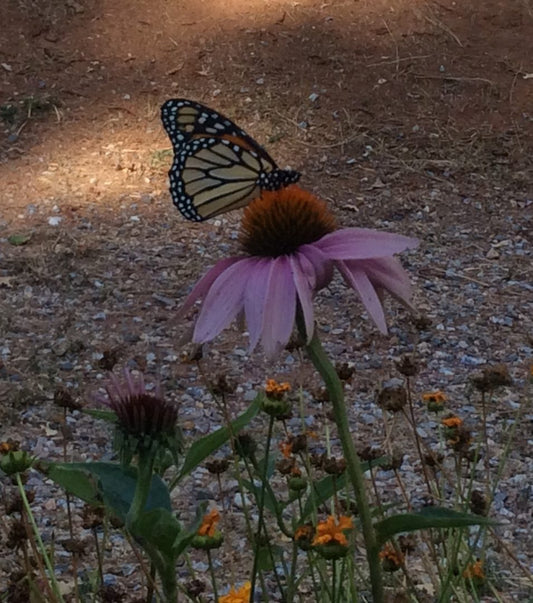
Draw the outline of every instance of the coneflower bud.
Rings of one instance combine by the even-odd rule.
[[[156,386],[153,392],[147,390],[142,375],[136,380],[127,369],[124,369],[122,382],[116,375],[111,374],[109,384],[105,387],[108,396],[107,400],[103,398],[98,399],[111,408],[117,416],[117,424],[123,435],[128,436],[140,445],[151,446],[151,442],[156,441],[162,445],[169,444],[176,436],[176,426],[178,410],[176,405],[164,399],[160,386]]]

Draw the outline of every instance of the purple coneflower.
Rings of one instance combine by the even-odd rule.
[[[328,285],[336,268],[349,286],[356,291],[372,319],[383,333],[387,332],[384,310],[380,298],[381,291],[387,291],[404,303],[410,306],[411,289],[407,274],[393,254],[416,247],[417,240],[400,235],[359,228],[336,229],[335,220],[325,203],[293,184],[278,191],[265,191],[244,210],[240,238],[243,254],[221,260],[198,282],[185,301],[182,312],[189,310],[196,300],[204,298],[194,329],[193,338],[194,343],[204,343],[213,339],[239,315],[244,313],[250,337],[250,352],[260,341],[267,356],[274,359],[286,345],[293,330],[297,309],[302,313],[308,343],[312,337],[314,325],[313,298],[316,292]]]
[[[176,405],[165,400],[158,383],[153,392],[148,391],[142,375],[136,378],[125,368],[122,381],[112,372],[106,385],[107,398],[98,395],[98,401],[110,407],[117,416],[118,424],[123,432],[136,437],[151,436],[151,437],[172,436],[175,432],[178,411]]]

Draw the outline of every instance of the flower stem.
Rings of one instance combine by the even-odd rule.
[[[52,589],[57,601],[63,603],[64,601],[59,588],[51,561],[40,535],[38,528],[25,492],[24,486],[21,479],[20,473],[16,472],[16,480],[20,496],[22,500],[25,512],[29,520],[41,554],[49,574],[49,579],[51,583]]]
[[[370,577],[373,599],[373,603],[383,603],[384,597],[381,565],[379,557],[379,547],[372,521],[369,504],[366,493],[364,479],[364,473],[351,436],[344,400],[343,389],[334,367],[325,353],[315,329],[311,342],[306,346],[306,350],[315,367],[322,377],[328,391],[346,462],[348,475],[353,487],[359,516],[366,548],[366,554],[369,566]]]
[[[142,514],[145,508],[148,498],[153,474],[153,470],[155,459],[155,451],[152,446],[151,448],[140,451],[138,461],[136,487],[131,505],[128,511],[126,519],[126,525],[135,535],[135,524]]]

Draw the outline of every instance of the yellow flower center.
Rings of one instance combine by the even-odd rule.
[[[335,219],[328,209],[326,204],[294,184],[277,191],[263,191],[260,197],[248,205],[244,212],[241,226],[240,241],[243,248],[247,253],[254,256],[275,257],[291,254],[301,245],[313,243],[336,229]]]

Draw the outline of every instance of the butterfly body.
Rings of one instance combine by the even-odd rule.
[[[186,219],[197,221],[202,221],[222,213],[245,206],[263,190],[277,190],[297,181],[301,174],[291,170],[280,170],[267,152],[252,138],[230,120],[219,113],[193,101],[182,99],[171,99],[162,104],[161,115],[163,125],[172,143],[174,151],[174,161],[169,171],[170,187],[173,202]]]

